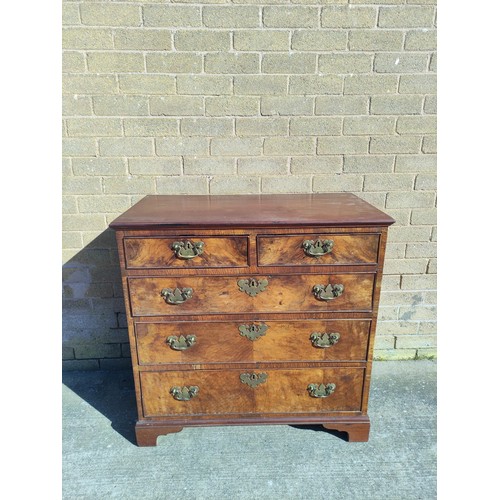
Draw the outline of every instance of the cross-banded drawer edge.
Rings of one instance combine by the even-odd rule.
[[[214,236],[210,235],[182,236],[170,236],[150,236],[146,237],[134,236],[124,237],[123,242],[126,269],[180,269],[231,267],[247,267],[249,264],[248,260],[249,250],[248,236]]]
[[[222,321],[146,322],[136,321],[134,325],[139,365],[148,366],[167,364],[238,363],[247,363],[281,361],[365,361],[367,354],[367,347],[371,324],[370,319],[329,319],[325,320],[311,319],[289,320],[261,319],[256,316],[253,321]]]
[[[144,416],[160,416],[247,413],[299,413],[345,411],[360,411],[365,368],[360,367],[346,368],[335,368],[269,369],[241,370],[237,369],[213,370],[140,372],[140,376],[143,398]]]

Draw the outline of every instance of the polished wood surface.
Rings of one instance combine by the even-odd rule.
[[[307,236],[302,235],[294,236],[259,236],[258,241],[258,265],[263,266],[292,266],[296,265],[313,266],[336,265],[371,264],[377,264],[379,234],[343,234],[321,233]],[[304,250],[302,245],[306,240],[333,240],[333,248],[331,252],[321,256],[309,256]]]
[[[247,255],[248,239],[244,237],[224,237],[189,236],[178,238],[124,238],[124,245],[127,269],[146,269],[165,268],[244,267],[248,266],[248,259]],[[204,245],[202,254],[190,259],[183,259],[177,257],[172,245],[179,241],[188,241],[197,242],[202,241]]]
[[[187,372],[185,371],[141,372],[141,381],[145,416],[194,415],[208,414],[275,413],[287,412],[296,413],[344,411],[360,411],[364,368],[338,368],[285,370],[266,369],[262,367],[254,370],[213,370],[209,371],[199,370]],[[189,401],[176,401],[169,392],[171,387],[197,386],[200,392]],[[335,390],[330,396],[323,398],[311,397],[307,389],[310,384],[330,384],[335,384]],[[241,373],[267,373],[267,380],[256,387],[251,387],[241,382],[240,377]]]
[[[342,193],[319,195],[220,196],[148,196],[110,224],[116,231],[128,325],[138,412],[136,433],[138,446],[154,446],[158,435],[178,432],[185,426],[208,425],[287,424],[322,424],[324,428],[347,433],[350,441],[367,441],[371,424],[367,415],[373,352],[387,231],[393,219],[353,195]],[[187,260],[176,256],[172,246],[175,241],[204,242],[203,253]],[[331,239],[334,243],[331,253],[316,257],[307,256],[302,247],[304,240]],[[314,285],[342,284],[345,288],[341,295],[329,301],[318,300],[313,293]],[[168,304],[161,294],[162,289],[192,288],[192,297],[179,304]],[[310,336],[312,332],[341,334],[337,342],[327,348],[313,347]],[[238,280],[268,280],[265,289],[252,296],[239,289]],[[171,387],[198,386],[199,392],[189,401],[177,401],[170,393]],[[334,393],[324,398],[313,398],[307,390],[308,384],[336,384]],[[264,335],[252,341],[241,335],[240,326],[262,325],[268,326]],[[250,387],[239,380],[242,373],[267,373],[267,380],[256,387]],[[197,340],[184,350],[176,350],[167,342],[167,338],[194,335]]]
[[[195,314],[244,312],[269,313],[315,311],[370,311],[372,306],[372,294],[375,275],[372,273],[346,274],[319,275],[257,276],[257,280],[268,279],[268,284],[265,290],[253,297],[239,290],[238,281],[242,278],[249,279],[253,276],[243,275],[239,277],[203,277],[185,276],[162,278],[129,278],[129,289],[133,316],[152,316],[170,314],[180,315]],[[329,284],[344,284],[344,292],[339,297],[326,301],[316,299],[312,291],[316,284],[328,285]],[[193,297],[180,304],[173,305],[165,302],[160,293],[165,288],[174,289],[193,288]]]
[[[138,349],[138,361],[140,365],[161,365],[166,364],[219,362],[223,359],[225,363],[237,362],[242,363],[271,361],[361,361],[366,360],[370,320],[324,320],[320,321],[308,319],[297,321],[258,320],[249,322],[190,322],[146,323],[136,322],[135,327]],[[337,343],[325,348],[315,347],[310,338],[313,332],[328,333],[338,333],[340,337]],[[166,340],[171,336],[182,336],[196,335],[196,341],[191,347],[180,351],[171,348]],[[240,334],[241,325],[254,325],[266,325],[265,334],[254,341]]]
[[[303,226],[378,226],[387,226],[395,223],[392,218],[356,196],[349,193],[333,193],[329,194],[310,194],[234,195],[215,196],[211,195],[193,195],[173,196],[151,195],[147,196],[111,223],[110,227],[117,229],[134,229],[160,227],[219,227],[223,226],[256,227],[292,226],[298,223]]]

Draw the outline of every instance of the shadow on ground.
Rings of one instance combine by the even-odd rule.
[[[62,379],[64,385],[70,389],[80,398],[91,406],[110,421],[112,429],[136,446],[135,431],[134,427],[137,419],[137,414],[135,394],[132,370],[103,371],[87,371],[83,372],[75,371],[63,372]],[[334,430],[327,430],[321,425],[289,425],[293,429],[321,432],[348,441],[348,433]]]
[[[320,425],[290,425],[291,428],[302,430],[307,430],[326,433],[338,438],[342,440],[347,442],[349,441],[349,437],[347,432],[340,431],[327,429]]]
[[[372,424],[369,441],[365,443],[347,443],[318,426],[289,426],[285,425],[188,427],[181,432],[159,437],[157,447],[136,447],[133,428],[136,420],[135,397],[131,370],[67,372],[63,374],[63,498],[69,500],[114,498],[127,499],[244,500],[308,499],[321,500],[342,499],[350,500],[379,499],[430,500],[436,498],[436,363],[430,361],[374,362],[369,411]]]
[[[77,371],[63,372],[62,377],[63,384],[70,389],[80,398],[91,406],[110,421],[112,429],[121,435],[131,443],[136,444],[134,425],[137,419],[137,414],[135,394],[132,370],[124,370],[106,371],[102,370],[81,372]]]

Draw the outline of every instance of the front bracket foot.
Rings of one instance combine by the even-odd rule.
[[[324,428],[330,430],[334,430],[347,433],[349,442],[367,442],[369,438],[370,426],[370,422],[368,418],[367,418],[360,422],[344,422],[326,423],[322,424]]]
[[[164,435],[179,432],[184,428],[180,426],[157,425],[148,423],[146,424],[140,423],[138,422],[135,427],[137,445],[140,447],[151,446],[156,446],[157,442],[157,436]]]

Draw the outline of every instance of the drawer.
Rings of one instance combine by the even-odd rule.
[[[150,237],[146,238],[130,237],[124,239],[124,250],[127,269],[189,268],[236,267],[248,267],[248,237],[225,237],[184,236],[169,238],[161,237]]]
[[[323,234],[287,236],[258,236],[258,262],[259,266],[328,265],[357,265],[376,264],[378,255],[379,234],[346,234],[339,233],[335,234]]]
[[[132,314],[136,316],[145,316],[224,313],[277,313],[317,311],[327,312],[336,311],[370,311],[372,307],[372,297],[375,275],[371,273],[341,273],[333,275],[314,275],[260,276],[193,276],[171,277],[128,278],[130,299]]]
[[[269,369],[261,368],[257,370],[226,370],[222,371],[198,370],[191,372],[141,372],[140,377],[142,391],[144,416],[149,417],[184,415],[244,414],[251,413],[312,413],[337,411],[342,412],[360,411],[361,403],[364,368],[290,369]]]
[[[366,361],[370,324],[370,320],[311,320],[289,321],[259,320],[252,322],[171,322],[167,323],[139,322],[135,324],[139,365],[159,365],[169,363],[211,363],[277,361]]]

